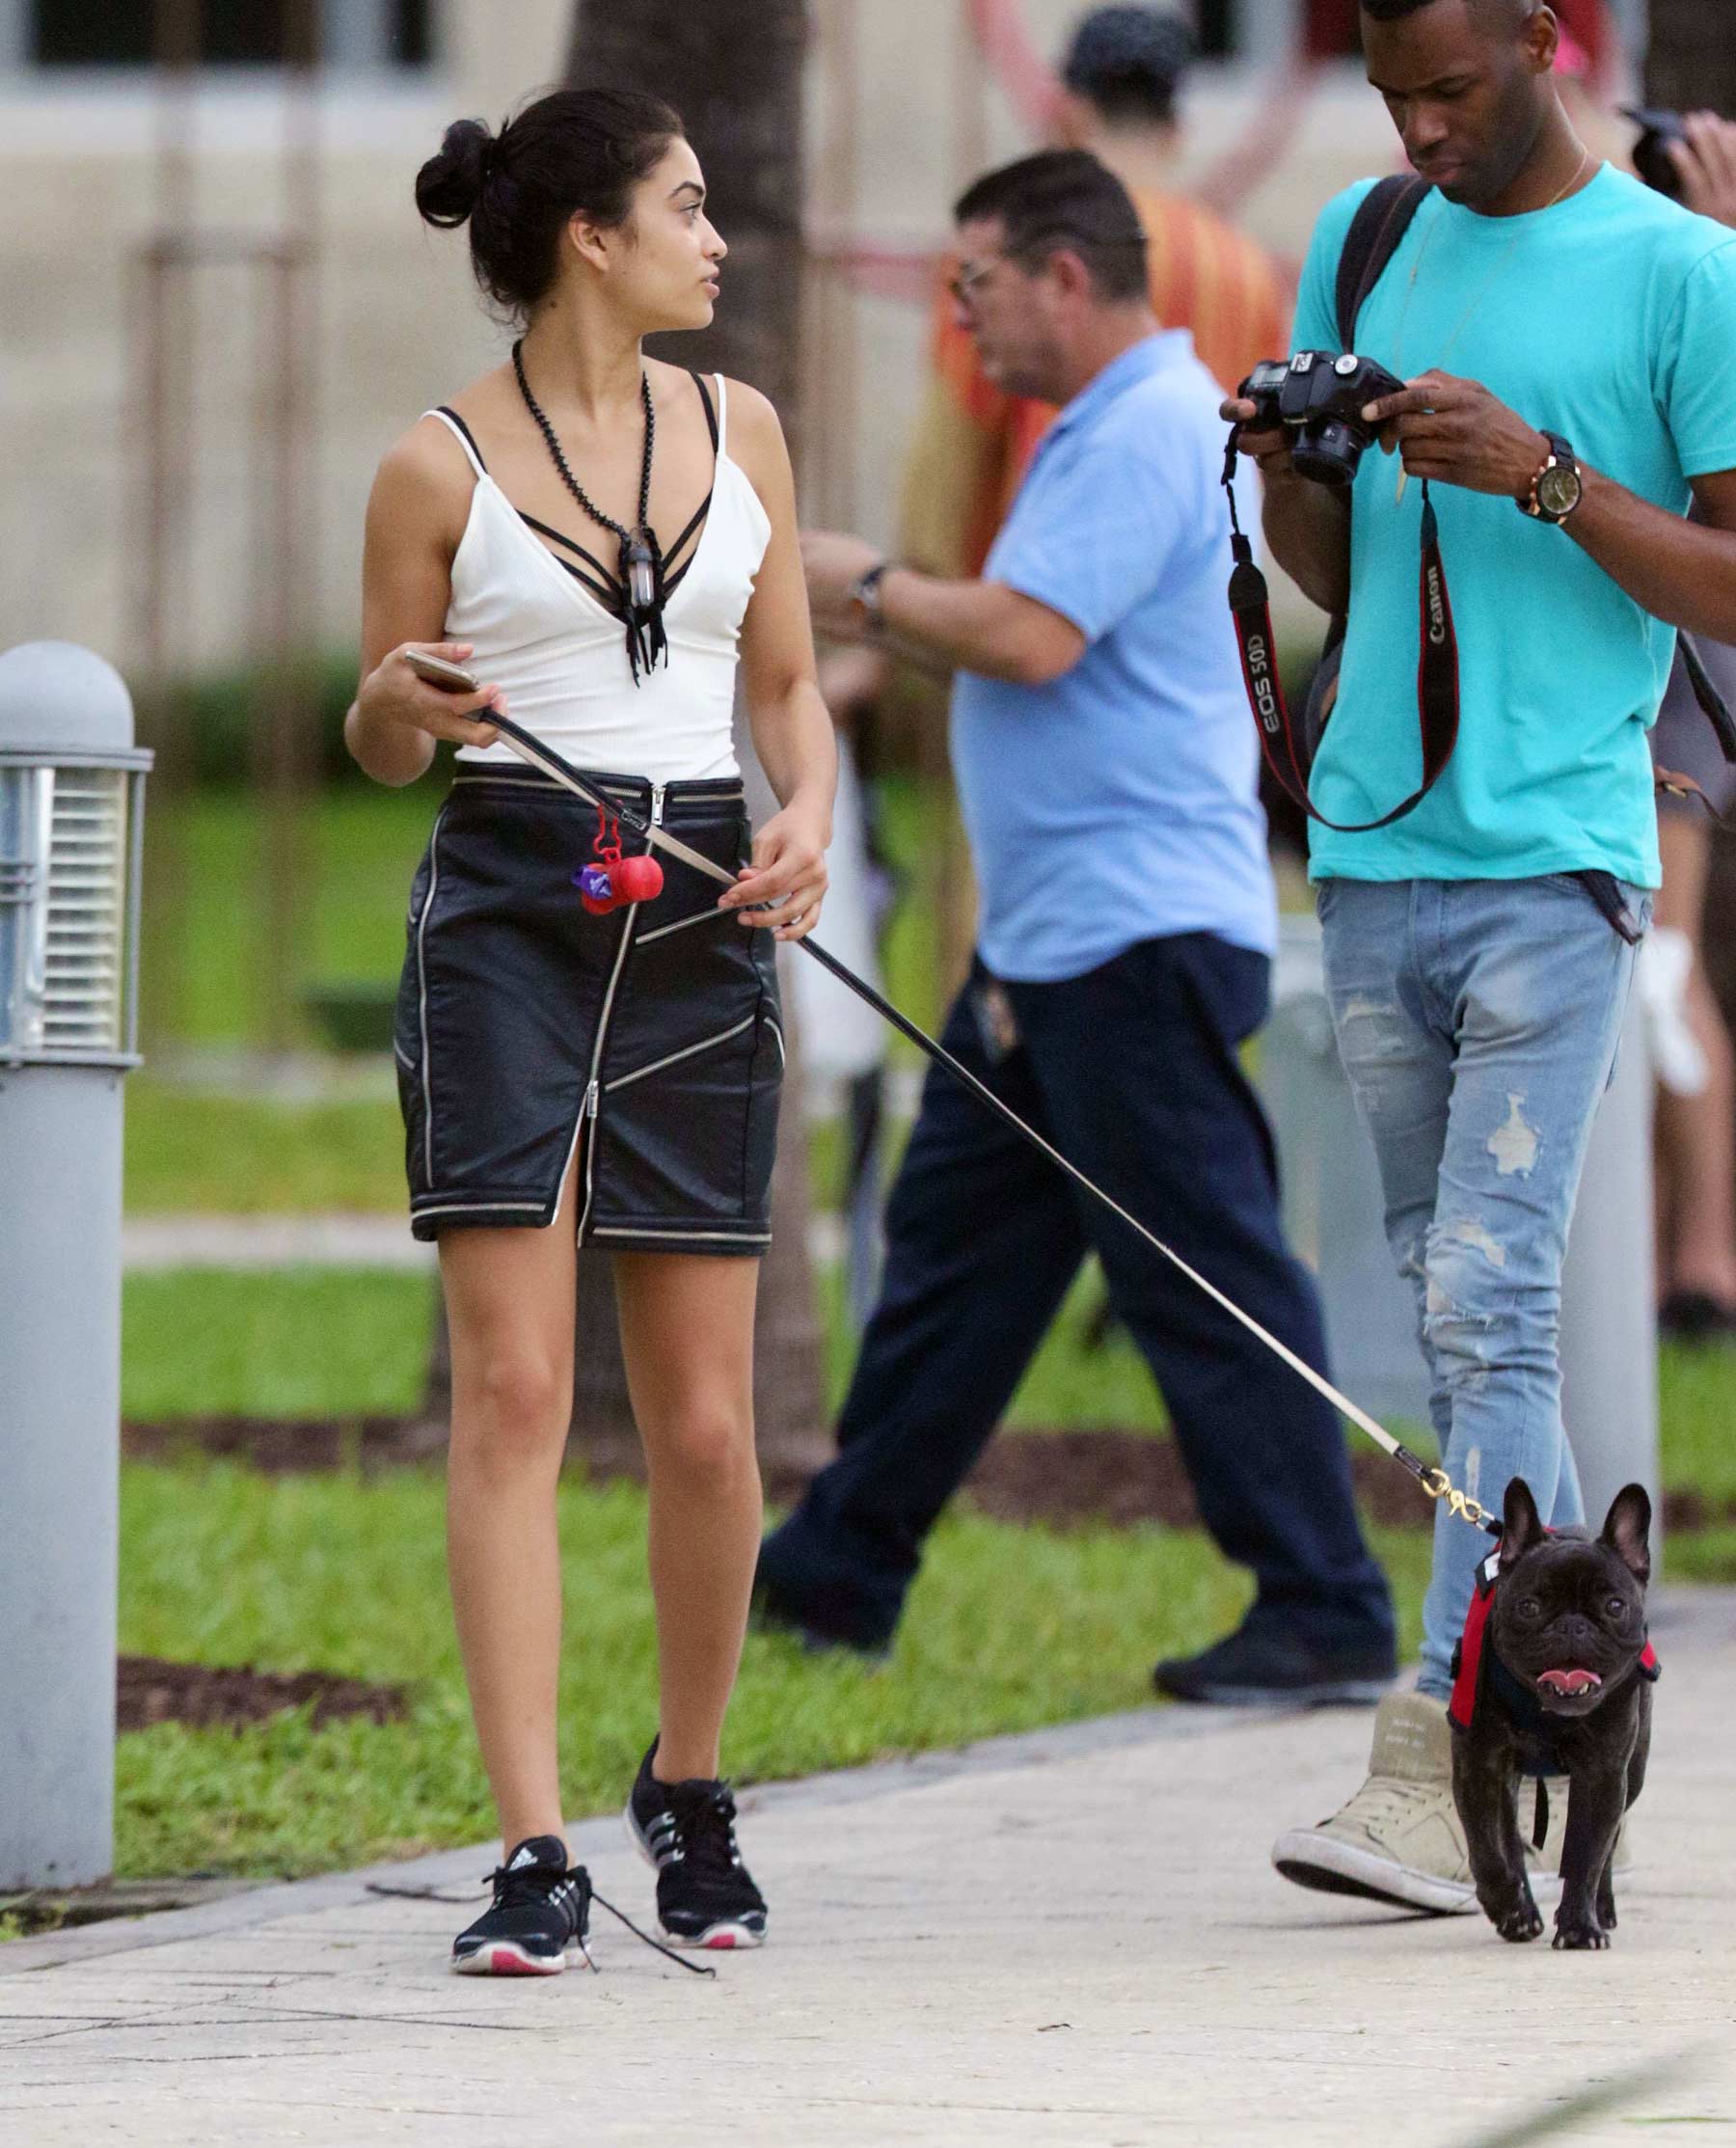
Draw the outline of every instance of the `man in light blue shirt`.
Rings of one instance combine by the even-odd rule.
[[[978,582],[944,582],[883,561],[854,537],[808,538],[808,582],[823,627],[905,641],[957,667],[951,744],[982,896],[978,961],[945,1028],[945,1045],[1011,1106],[1300,1356],[1324,1363],[1317,1299],[1281,1237],[1270,1135],[1235,1053],[1265,1015],[1276,910],[1256,787],[1257,752],[1222,594],[1228,531],[1218,393],[1184,333],[1161,334],[1148,305],[1143,233],[1122,184],[1089,155],[1051,151],[980,180],[958,206],[965,260],[954,288],[996,385],[1062,404]],[[885,1279],[841,1418],[840,1454],[763,1549],[759,1583],[766,1611],[818,1639],[878,1652],[889,1644],[928,1530],[990,1436],[1089,1250],[1101,1256],[1113,1304],[1161,1388],[1207,1525],[1226,1553],[1254,1571],[1257,1600],[1240,1629],[1203,1653],[1157,1666],[1158,1686],[1183,1699],[1223,1703],[1377,1698],[1395,1666],[1389,1592],[1359,1534],[1336,1415],[1264,1346],[939,1072],[931,1078],[888,1210]]]
[[[1269,959],[1276,947],[1276,906],[1256,788],[1258,750],[1234,653],[1221,631],[1224,571],[1219,401],[1184,330],[1146,336],[1108,364],[1065,408],[1044,439],[985,565],[983,578],[1045,607],[1077,629],[1085,647],[1071,667],[1039,688],[963,668],[954,686],[950,737],[953,767],[983,894],[977,948],[989,971],[1005,979],[1045,983],[1079,976],[1146,938],[1205,931]]]
[[[1659,866],[1647,734],[1663,697],[1679,625],[1727,641],[1736,624],[1736,238],[1597,162],[1577,137],[1554,87],[1558,23],[1536,0],[1364,0],[1364,53],[1428,194],[1358,317],[1355,349],[1409,384],[1364,411],[1390,451],[1369,450],[1350,496],[1308,482],[1271,433],[1243,442],[1268,471],[1265,524],[1275,554],[1320,603],[1350,617],[1337,699],[1312,776],[1316,806],[1332,821],[1365,823],[1391,812],[1418,784],[1419,554],[1423,479],[1435,504],[1459,651],[1461,729],[1444,776],[1415,810],[1377,831],[1316,829],[1311,847],[1339,1050],[1379,1159],[1392,1254],[1415,1289],[1435,1427],[1452,1483],[1499,1515],[1511,1481],[1523,1477],[1546,1520],[1578,1523],[1583,1502],[1561,1418],[1559,1333],[1561,1260],[1594,1114],[1609,1078]],[[1418,1689],[1382,1704],[1367,1783],[1336,1816],[1280,1837],[1274,1862],[1298,1884],[1445,1912],[1478,1906],[1452,1793],[1446,1699],[1485,1536],[1439,1506]],[[1328,205],[1303,273],[1297,348],[1338,351],[1338,268],[1366,184]],[[1559,1944],[1604,1944],[1591,1903],[1562,1901]],[[1492,1917],[1515,1908],[1484,1889]]]

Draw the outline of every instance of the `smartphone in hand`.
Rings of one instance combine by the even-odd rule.
[[[453,693],[473,693],[479,691],[480,682],[475,675],[460,666],[429,653],[412,648],[404,651],[405,661],[420,679],[435,686]]]

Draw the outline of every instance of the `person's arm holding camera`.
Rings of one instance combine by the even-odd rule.
[[[1736,468],[1695,476],[1692,484],[1703,520],[1686,522],[1581,463],[1579,498],[1559,524],[1637,604],[1667,623],[1723,642],[1736,641]],[[1366,408],[1365,419],[1381,426],[1383,447],[1400,453],[1409,476],[1526,503],[1555,450],[1551,439],[1476,382],[1431,371]]]

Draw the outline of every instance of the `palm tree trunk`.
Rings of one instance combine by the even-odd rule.
[[[801,73],[807,28],[803,0],[577,0],[566,75],[569,85],[635,88],[663,95],[681,114],[705,169],[711,213],[730,244],[726,297],[715,326],[701,334],[659,339],[659,356],[750,381],[773,399],[788,421],[796,410],[798,311],[801,270]],[[774,1488],[810,1471],[825,1451],[821,1331],[806,1237],[810,1204],[798,1048],[792,1046],[772,1198],[773,1245],[761,1272],[755,1382],[760,1452]],[[637,1450],[620,1354],[607,1256],[588,1251],[580,1257],[573,1441],[596,1465],[624,1464]],[[737,723],[739,745],[756,818],[771,797]]]
[[[576,0],[566,71],[567,85],[633,89],[657,94],[679,112],[707,176],[710,213],[730,245],[725,298],[713,326],[702,333],[659,339],[658,355],[747,380],[768,394],[790,425],[796,410],[799,301],[802,259],[802,68],[808,35],[806,0]]]

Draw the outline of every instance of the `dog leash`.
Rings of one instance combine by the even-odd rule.
[[[1021,1118],[965,1066],[876,990],[808,936],[795,943],[938,1066],[944,1070],[1234,1319],[1406,1470],[1433,1502],[1443,1502],[1455,1516],[1499,1537],[1501,1519],[1453,1485],[1442,1467],[1428,1465],[1185,1261]],[[522,759],[593,807],[605,803],[564,758],[513,721],[490,710],[484,720]],[[670,832],[611,800],[607,808],[623,827],[724,887],[737,885],[734,876]]]

